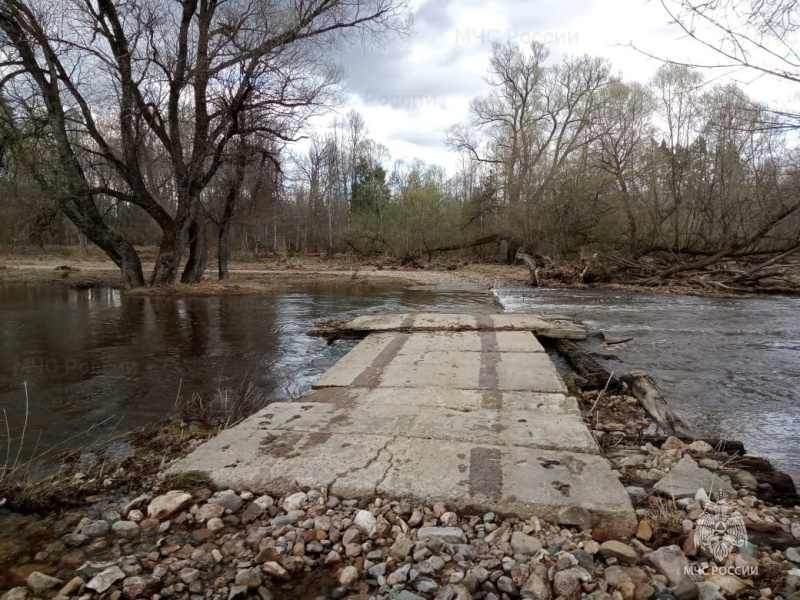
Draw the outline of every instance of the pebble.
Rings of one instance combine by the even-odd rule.
[[[303,492],[297,492],[286,497],[282,505],[284,510],[288,512],[301,509],[307,500],[307,494]]]
[[[620,561],[632,564],[636,562],[638,558],[636,551],[630,546],[615,540],[605,542],[600,545],[599,552],[604,558],[614,558]]]
[[[118,566],[113,566],[105,569],[93,577],[86,585],[86,587],[100,594],[105,592],[113,585],[117,582],[125,579],[126,575]]]
[[[342,569],[338,579],[340,584],[345,587],[349,587],[355,584],[359,580],[359,576],[358,569],[354,566],[348,565]]]
[[[222,506],[227,511],[231,513],[238,512],[242,507],[245,501],[233,490],[226,490],[216,493],[209,501],[210,504],[216,504]]]
[[[117,521],[112,525],[111,529],[114,535],[128,539],[133,539],[139,536],[141,529],[139,525],[132,521]]]
[[[192,496],[187,493],[179,491],[171,491],[164,495],[154,498],[148,506],[147,511],[148,517],[153,519],[162,520],[169,518],[177,512],[187,507],[192,501]]]
[[[27,587],[36,595],[42,594],[63,584],[61,580],[38,571],[33,571],[28,576],[26,580]]]

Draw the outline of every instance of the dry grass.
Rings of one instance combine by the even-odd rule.
[[[233,426],[254,413],[267,404],[267,400],[251,381],[243,380],[237,388],[231,389],[218,388],[215,392],[209,395],[195,393],[188,397],[184,397],[179,394],[175,404],[175,415],[186,422],[198,421],[219,429],[223,429]]]
[[[651,514],[648,520],[652,526],[654,535],[652,546],[658,547],[675,544],[682,545],[682,540],[686,535],[682,524],[686,517],[686,513],[676,507],[673,501],[654,496],[651,498],[654,503],[651,509]]]
[[[179,490],[190,492],[206,487],[210,487],[211,481],[207,473],[200,471],[193,470],[182,472],[172,473],[168,474],[164,481],[165,486],[170,489]]]

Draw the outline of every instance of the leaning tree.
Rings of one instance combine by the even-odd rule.
[[[159,251],[150,285],[172,284],[176,279],[187,246],[190,254],[180,280],[191,283],[201,280],[206,265],[203,208],[210,185],[223,165],[241,159],[242,147],[269,148],[269,140],[293,141],[302,122],[327,104],[342,74],[332,59],[336,45],[404,31],[409,24],[406,0],[4,0],[0,2],[0,90],[12,109],[12,125],[21,126],[31,120],[45,123],[51,155],[46,168],[33,162],[28,167],[62,214],[117,264],[128,287],[145,285],[141,261],[130,240],[110,224],[109,216],[122,207],[141,210],[161,229]],[[163,177],[153,176],[152,161],[157,160]]]

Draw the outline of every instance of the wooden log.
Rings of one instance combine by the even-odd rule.
[[[672,412],[652,378],[642,371],[634,371],[620,379],[628,387],[648,414],[665,433],[681,436],[695,440],[699,437],[694,430]]]
[[[606,369],[595,359],[587,353],[583,351],[574,343],[566,340],[555,340],[553,344],[555,348],[567,361],[577,374],[587,380],[589,389],[605,389],[607,384],[610,391],[616,391],[620,385],[620,379]]]

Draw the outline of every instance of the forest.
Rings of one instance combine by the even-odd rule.
[[[403,0],[313,0],[306,2],[219,0],[55,0],[4,0],[0,8],[0,244],[11,252],[50,245],[96,245],[119,267],[127,287],[201,282],[213,262],[220,280],[228,279],[230,258],[288,253],[379,258],[417,267],[448,256],[477,261],[525,262],[531,269],[531,283],[618,281],[658,286],[679,277],[712,279],[715,286],[738,290],[768,280],[780,290],[798,283],[786,273],[800,247],[800,160],[795,113],[754,100],[736,83],[715,81],[700,66],[663,61],[651,81],[626,81],[606,59],[584,55],[554,56],[544,44],[493,43],[487,67],[485,93],[471,100],[468,119],[449,126],[445,142],[460,162],[456,173],[419,160],[393,160],[386,147],[372,139],[363,115],[340,104],[345,77],[333,50],[346,42],[366,43],[379,36],[413,35],[410,8]],[[742,32],[727,29],[717,7],[681,0],[663,5],[685,32],[718,51],[721,66],[741,66],[795,82],[800,78],[791,47],[775,67],[758,60],[772,42],[782,44],[797,30],[798,10],[792,1],[764,0],[751,3]],[[700,14],[718,29],[717,39],[702,38],[692,23]],[[153,272],[144,272],[141,247],[158,247]],[[335,110],[337,115],[326,128],[309,128],[309,120]]]

